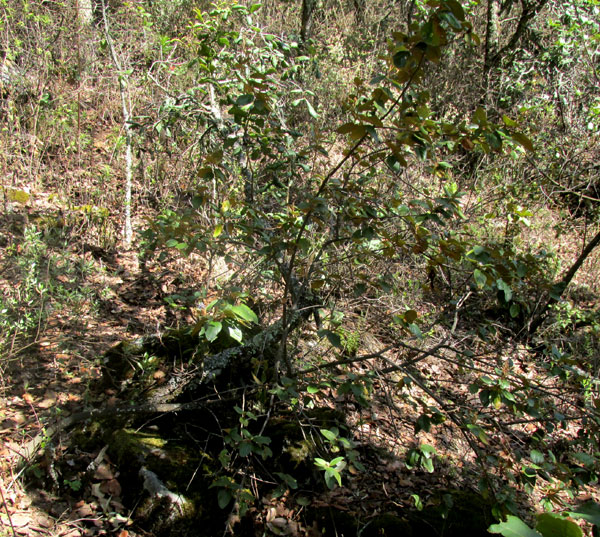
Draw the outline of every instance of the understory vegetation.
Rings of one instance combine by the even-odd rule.
[[[598,534],[600,450],[600,255],[600,93],[600,6],[596,0],[283,1],[102,0],[66,2],[0,1],[0,219],[0,362],[4,448],[2,492],[4,534],[93,535],[428,535],[580,536]]]

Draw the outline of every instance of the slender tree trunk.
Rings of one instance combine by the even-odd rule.
[[[77,15],[79,23],[83,26],[91,26],[93,22],[93,11],[92,0],[75,0],[76,4]]]
[[[488,0],[487,7],[487,17],[485,47],[485,54],[483,76],[484,98],[485,104],[489,106],[492,101],[493,75],[493,71],[499,50],[499,21],[500,5],[499,0]]]
[[[126,140],[126,174],[125,191],[124,210],[125,214],[124,241],[127,248],[131,246],[133,233],[131,219],[132,187],[133,163],[132,140],[132,133],[130,121],[132,107],[128,91],[127,76],[124,71],[114,45],[110,32],[107,14],[106,1],[102,0],[102,15],[104,26],[105,37],[112,59],[114,66],[118,73],[119,87],[121,100],[124,128]]]
[[[313,24],[314,16],[315,9],[317,4],[317,0],[303,0],[302,4],[301,25],[301,35],[302,43],[305,44],[312,35]]]

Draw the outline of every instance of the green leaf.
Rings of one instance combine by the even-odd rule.
[[[456,30],[460,30],[462,27],[461,23],[458,20],[452,12],[443,12],[441,13],[440,14],[440,19],[444,20],[446,22]]]
[[[425,470],[429,473],[433,473],[434,472],[434,468],[433,459],[429,458],[422,458],[421,460],[421,464],[424,470]]]
[[[350,123],[346,123],[335,130],[341,134],[349,134],[352,139],[358,139],[363,137],[367,133],[365,125]]]
[[[487,142],[494,150],[498,151],[502,149],[502,139],[500,135],[499,135],[497,131],[491,132],[485,132],[485,138]]]
[[[581,453],[574,453],[573,452],[572,457],[583,464],[590,469],[593,468],[597,460],[595,457],[583,452],[579,452]]]
[[[217,321],[209,321],[205,326],[204,332],[206,338],[209,342],[213,342],[221,331],[222,327],[222,323]]]
[[[315,394],[319,392],[320,390],[320,388],[318,386],[310,385],[307,388],[307,392],[311,394]]]
[[[312,117],[316,119],[320,116],[318,114],[315,110],[311,104],[308,100],[304,99],[305,102],[307,106],[308,111],[311,116]]]
[[[436,19],[429,19],[421,28],[421,35],[424,42],[432,47],[438,47],[442,42],[444,33],[439,23]]]
[[[421,499],[419,495],[415,494],[412,494],[411,497],[413,500],[415,504],[415,508],[419,511],[423,510],[424,505],[423,504]]]
[[[537,516],[538,522],[535,528],[545,537],[583,537],[582,531],[577,524],[557,514],[551,513],[543,513]]]
[[[579,506],[576,510],[566,513],[573,518],[578,519],[584,519],[590,523],[600,527],[600,504],[592,501]]]
[[[332,346],[333,346],[342,350],[343,346],[340,335],[330,330],[323,329],[318,331],[319,337],[326,337]]]
[[[228,310],[232,312],[236,317],[245,321],[253,323],[258,324],[258,317],[248,306],[244,304],[239,304],[241,305],[229,306]]]
[[[298,238],[297,244],[301,251],[305,253],[309,251],[312,244],[307,238],[303,237],[302,236],[299,240]]]
[[[503,291],[505,300],[506,302],[510,302],[512,298],[512,290],[510,286],[505,282],[501,279],[497,279],[496,283],[498,290]]]
[[[331,467],[341,466],[342,468],[345,467],[345,463],[343,463],[344,459],[344,457],[343,456],[339,456],[330,461],[330,463],[329,463]],[[338,470],[340,469],[339,467]]]
[[[419,417],[416,421],[414,429],[415,433],[416,434],[422,430],[426,432],[429,432],[431,428],[431,420],[430,420],[428,415],[424,414],[420,416]]]
[[[238,327],[236,327],[230,326],[229,328],[228,326],[228,331],[231,338],[241,343],[243,339],[243,334],[242,330]]]
[[[537,450],[531,450],[530,454],[530,458],[533,463],[536,464],[540,464],[544,462],[544,454]]]
[[[292,489],[296,489],[298,488],[298,484],[295,478],[294,478],[290,475],[286,473],[279,472],[275,472],[275,476],[276,475],[281,479],[282,479],[287,486]]]
[[[241,108],[250,104],[254,101],[254,95],[249,94],[245,94],[238,97],[235,103],[235,105]]]
[[[559,282],[559,283],[553,285],[550,290],[549,294],[550,294],[551,298],[558,300],[560,299],[566,287],[564,283],[563,282]]]
[[[419,450],[424,454],[428,454],[429,455],[434,454],[436,453],[436,449],[432,446],[428,444],[423,444],[419,446]]]
[[[325,472],[325,481],[327,486],[330,490],[334,489],[336,485],[336,481],[338,481],[341,487],[341,477],[338,472],[334,469],[326,469]]]
[[[510,134],[511,138],[517,142],[527,150],[531,152],[535,151],[533,144],[530,139],[526,136],[520,133],[515,132]]]
[[[267,436],[262,436],[258,435],[253,437],[253,441],[257,444],[262,445],[267,445],[271,443],[271,438]]]
[[[389,155],[386,159],[386,163],[391,170],[397,173],[401,172],[403,167],[405,167],[407,164],[406,160],[396,155]]]
[[[478,107],[475,112],[473,118],[475,123],[480,125],[482,124],[487,123],[487,114],[485,110],[481,107]]]
[[[228,505],[232,498],[232,497],[229,491],[225,489],[220,489],[218,492],[218,504],[221,509],[224,509]]]
[[[479,269],[475,269],[473,274],[474,276],[475,281],[477,285],[480,289],[485,287],[487,283],[487,278],[485,274],[481,271]]]
[[[446,0],[446,4],[451,10],[454,16],[460,21],[465,21],[465,15],[464,10],[462,6],[458,0]]]
[[[335,442],[338,437],[339,433],[339,430],[333,430],[321,429],[320,432],[327,440],[331,442]]]
[[[483,429],[479,426],[474,424],[467,424],[467,428],[484,444],[488,444],[488,439],[487,435]]]
[[[264,115],[269,113],[271,109],[269,105],[264,99],[260,98],[256,98],[256,99],[253,106],[252,105],[251,112],[252,112],[258,115]]]
[[[416,337],[420,339],[424,338],[423,337],[422,331],[420,329],[418,325],[414,323],[410,323],[408,327],[409,331]]]
[[[252,451],[252,444],[249,442],[242,442],[239,447],[239,452],[241,457],[247,457]]]
[[[380,143],[380,139],[375,128],[374,127],[369,125],[365,127],[366,131],[375,142]]]
[[[506,521],[501,523],[492,525],[487,529],[491,533],[497,533],[502,535],[505,537],[542,537],[541,534],[527,526],[520,518],[509,515]]]
[[[409,310],[405,312],[403,316],[405,321],[410,324],[414,322],[418,317],[418,313],[414,310]]]
[[[395,66],[399,69],[404,68],[410,56],[411,55],[409,51],[405,49],[401,49],[393,55],[392,59]]]

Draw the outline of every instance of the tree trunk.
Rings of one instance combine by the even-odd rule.
[[[79,22],[82,26],[91,26],[93,22],[93,9],[92,0],[75,0],[76,5],[77,15]]]
[[[533,335],[541,325],[545,319],[548,311],[551,306],[557,303],[567,287],[570,283],[577,272],[587,258],[600,242],[600,230],[589,243],[585,247],[577,259],[560,281],[553,285],[554,292],[540,311],[533,319],[529,326],[528,331],[529,335]]]
[[[107,12],[106,0],[102,0],[102,17],[104,25],[105,38],[118,76],[123,118],[123,124],[126,140],[126,173],[125,190],[124,211],[125,215],[124,234],[124,241],[126,248],[130,248],[133,235],[131,217],[132,189],[133,163],[132,140],[132,131],[130,122],[132,105],[130,99],[128,90],[127,75],[125,74],[116,50],[110,33]]]
[[[301,25],[301,35],[302,43],[305,44],[312,34],[314,15],[315,9],[317,4],[317,0],[303,0],[302,4]]]
[[[499,0],[488,0],[487,7],[487,21],[486,28],[485,51],[484,67],[483,74],[484,102],[488,107],[492,102],[492,98],[491,91],[494,86],[493,81],[493,71],[499,50],[499,21],[500,5]]]

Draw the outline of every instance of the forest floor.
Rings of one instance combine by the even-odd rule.
[[[115,390],[97,391],[102,354],[120,341],[160,333],[167,327],[191,321],[183,314],[166,307],[165,298],[184,286],[203,280],[203,264],[180,261],[142,266],[136,253],[104,249],[74,242],[68,253],[70,262],[87,267],[85,273],[73,278],[59,274],[56,281],[74,293],[65,295],[42,315],[30,341],[16,339],[9,342],[1,368],[0,435],[0,489],[3,495],[0,517],[0,536],[35,535],[71,537],[105,535],[131,536],[152,535],[137,527],[132,512],[120,502],[121,489],[128,484],[119,482],[119,471],[104,452],[84,453],[71,444],[68,431],[60,432],[29,460],[24,460],[22,454],[32,439],[44,434],[49,424],[83,409],[107,407],[121,403]],[[420,441],[436,446],[438,466],[436,473],[406,468],[403,459],[407,446],[415,445],[414,424],[416,410],[399,401],[374,402],[367,417],[356,407],[339,400],[350,424],[355,424],[357,444],[372,445],[371,456],[362,459],[367,471],[352,476],[341,488],[312,495],[310,509],[327,509],[351,513],[366,521],[392,507],[411,508],[436,491],[475,488],[480,471],[468,444],[452,424],[444,424],[433,434],[420,432]],[[321,535],[318,526],[307,526],[298,506],[286,501],[264,498],[254,517],[274,534],[309,536]],[[60,458],[75,466],[76,459],[97,460],[100,466],[87,484],[66,475],[56,476],[54,461]],[[6,296],[18,275],[7,254],[0,270],[0,288]],[[18,211],[3,215],[6,232],[1,246],[6,253],[17,241],[11,230],[20,217]],[[453,381],[453,372],[433,357],[422,365],[427,372]],[[41,477],[51,484],[45,488],[27,486],[31,481]],[[375,349],[385,346],[374,337],[362,343]],[[42,257],[49,264],[55,262],[48,249]],[[506,352],[521,352],[514,347]]]
[[[98,529],[104,525],[104,517],[88,508],[90,504],[82,499],[82,505],[66,502],[45,491],[25,490],[26,475],[35,462],[37,471],[46,471],[43,452],[38,466],[34,460],[23,461],[20,454],[28,441],[43,433],[46,425],[90,405],[115,404],[108,392],[104,401],[90,400],[90,389],[100,376],[100,358],[105,351],[122,340],[142,336],[163,326],[165,321],[165,304],[158,300],[147,279],[141,275],[135,254],[112,254],[93,260],[99,269],[86,284],[96,288],[96,301],[77,315],[65,310],[53,311],[41,324],[34,341],[21,348],[17,345],[9,351],[9,357],[2,372],[2,406],[0,410],[2,447],[0,452],[4,509],[1,520],[6,535],[83,535],[86,531],[81,528],[89,523]],[[59,452],[67,449],[68,437],[59,435],[60,444],[55,447]],[[83,257],[94,258],[90,252],[84,252]],[[2,285],[10,285],[10,281],[3,280]]]
[[[135,253],[110,253],[97,251],[79,254],[98,265],[86,284],[95,288],[98,303],[75,316],[66,310],[53,311],[39,327],[35,340],[20,348],[16,345],[10,351],[2,372],[2,388],[0,437],[2,441],[0,452],[1,487],[4,505],[0,517],[0,535],[37,535],[69,537],[100,535],[136,536],[144,534],[129,517],[128,510],[119,502],[119,475],[107,459],[102,473],[95,475],[95,487],[79,488],[80,482],[64,480],[55,486],[64,490],[64,481],[72,488],[65,494],[28,487],[28,474],[51,474],[52,461],[59,457],[86,457],[94,459],[98,454],[77,453],[67,432],[61,432],[53,440],[52,455],[42,449],[30,460],[24,460],[22,454],[31,440],[43,434],[47,425],[85,408],[115,405],[121,403],[110,389],[99,397],[91,393],[100,376],[100,360],[103,353],[122,340],[159,333],[168,322],[168,310],[162,297],[169,291],[168,280],[177,278],[178,274],[174,267],[169,271],[162,270],[160,279],[141,272]],[[398,505],[409,504],[410,496],[406,491],[429,490],[440,486],[429,474],[402,472],[403,464],[392,456],[366,461],[369,470],[355,477],[349,485],[313,499],[312,508],[330,508],[344,512],[358,511],[368,517],[381,512],[382,506],[391,501]],[[387,413],[363,425],[364,434],[371,439],[375,437],[393,453],[396,445],[405,445],[411,440],[397,435],[400,423]],[[320,535],[315,528],[299,528],[295,513],[282,503],[264,500],[262,517],[265,523],[286,524],[298,535]],[[5,270],[0,284],[5,287],[10,284]],[[103,504],[112,492],[110,510]]]

